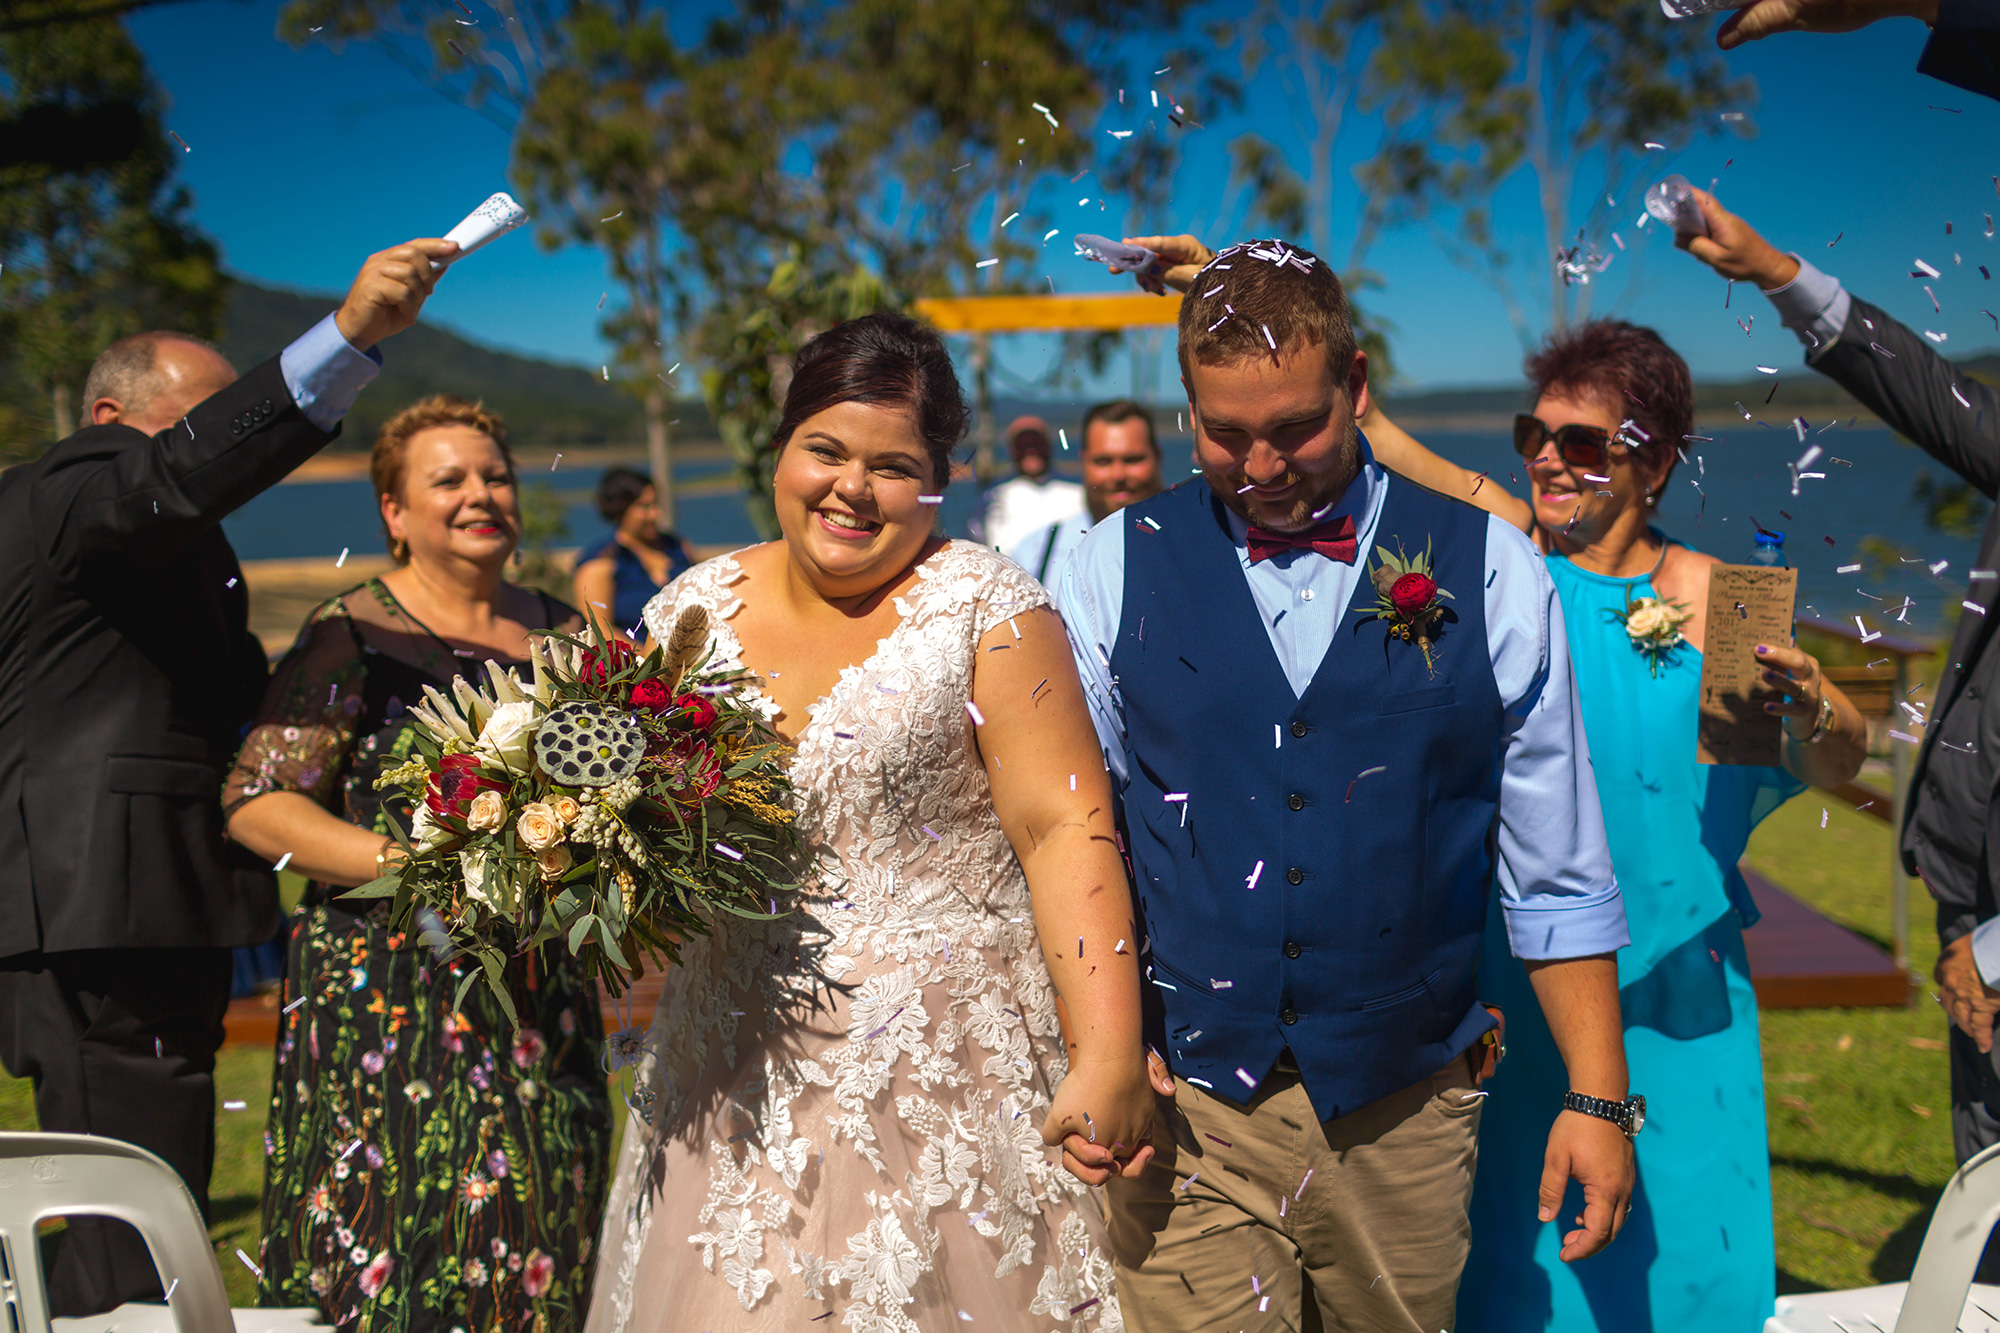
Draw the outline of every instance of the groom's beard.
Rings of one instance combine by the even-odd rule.
[[[1359,473],[1360,461],[1358,423],[1350,416],[1342,414],[1342,435],[1333,469],[1296,495],[1282,521],[1267,521],[1260,517],[1241,492],[1249,485],[1249,479],[1240,469],[1221,474],[1205,471],[1206,478],[1227,507],[1250,524],[1275,532],[1300,532],[1322,520],[1326,511],[1336,504]],[[1303,475],[1289,469],[1279,482],[1290,483]]]

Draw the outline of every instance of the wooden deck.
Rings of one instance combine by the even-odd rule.
[[[1884,951],[1784,892],[1779,886],[1744,866],[1743,874],[1764,917],[1743,936],[1760,1008],[1898,1007],[1909,1003],[1912,985]]]
[[[1761,1008],[1892,1007],[1907,1004],[1911,987],[1883,951],[1798,901],[1770,881],[1745,868],[1745,876],[1764,915],[1758,926],[1745,933],[1747,955]],[[232,1045],[274,1046],[280,1016],[277,998],[237,1000],[231,1004],[226,1021],[227,1042]],[[664,983],[662,974],[648,974],[621,1001],[603,1000],[602,1011],[605,1031],[648,1024]]]

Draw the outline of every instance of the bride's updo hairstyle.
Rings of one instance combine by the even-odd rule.
[[[780,423],[772,437],[772,450],[781,452],[799,426],[814,415],[847,402],[902,408],[911,413],[924,442],[933,473],[933,493],[942,493],[951,477],[951,455],[967,433],[970,414],[948,353],[938,334],[908,315],[880,312],[838,324],[810,339],[795,356]]]

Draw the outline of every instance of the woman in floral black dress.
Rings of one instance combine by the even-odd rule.
[[[274,861],[284,857],[312,882],[291,929],[287,986],[267,1135],[260,1295],[267,1305],[316,1307],[341,1329],[378,1331],[572,1328],[589,1304],[590,1247],[600,1228],[611,1129],[596,989],[560,949],[516,957],[508,978],[522,1026],[514,1030],[481,978],[454,1004],[466,964],[443,960],[388,924],[386,903],[341,900],[343,889],[372,879],[400,855],[384,814],[409,828],[410,812],[377,796],[375,778],[411,755],[407,706],[459,676],[476,681],[487,662],[521,664],[534,632],[576,630],[582,619],[565,604],[501,580],[520,533],[513,466],[499,418],[459,399],[428,398],[385,425],[370,466],[397,569],[316,609],[276,674],[225,791],[231,836]]]

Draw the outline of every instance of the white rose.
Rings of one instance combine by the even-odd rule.
[[[519,774],[532,770],[534,759],[533,743],[540,719],[536,705],[529,702],[515,702],[501,705],[495,709],[480,731],[475,750],[482,757]]]
[[[488,855],[484,847],[470,849],[459,854],[464,889],[469,899],[492,906],[494,899],[487,883],[488,869]]]
[[[486,832],[497,832],[505,823],[507,810],[504,797],[498,791],[490,790],[480,791],[472,801],[466,819],[468,826],[475,831]]]
[[[429,852],[442,847],[457,837],[448,827],[439,822],[426,805],[417,804],[412,822],[411,833],[412,840],[418,852]]]
[[[563,840],[563,823],[558,813],[551,805],[541,802],[533,802],[524,806],[516,824],[516,833],[521,844],[531,851],[541,853],[556,847]]]

